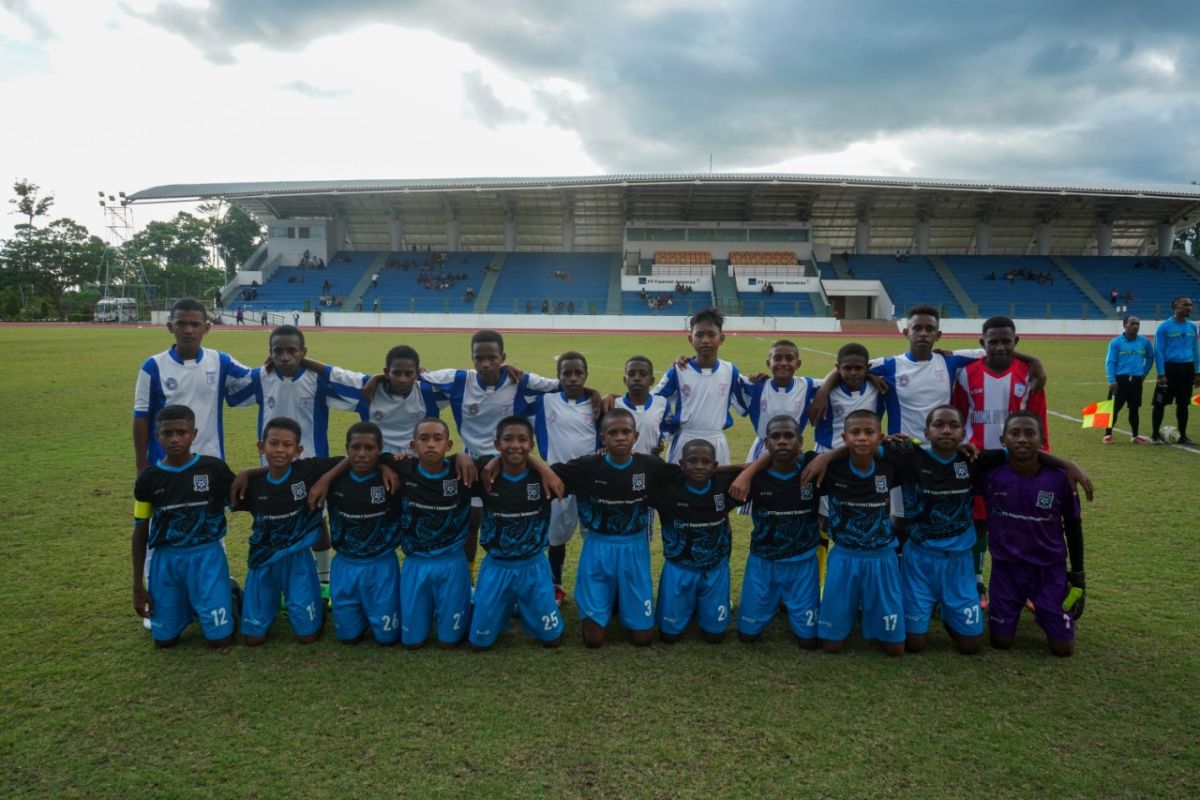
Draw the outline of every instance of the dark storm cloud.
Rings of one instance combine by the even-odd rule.
[[[1200,175],[1200,153],[1190,129],[1177,129],[1171,119],[1194,120],[1200,111],[1200,91],[1190,79],[1200,65],[1200,50],[1186,31],[1194,6],[1185,2],[1038,2],[1019,0],[1002,4],[915,2],[824,3],[777,0],[710,2],[666,10],[653,2],[589,2],[425,0],[266,1],[214,0],[204,9],[165,1],[145,18],[189,40],[215,63],[232,63],[234,47],[248,43],[297,52],[319,37],[379,21],[432,32],[464,44],[528,82],[564,77],[584,88],[587,100],[551,90],[536,89],[540,113],[549,123],[578,132],[588,153],[606,170],[700,170],[712,152],[723,167],[766,165],[793,157],[838,151],[855,142],[900,138],[914,145],[915,173],[1002,179],[1017,165],[1055,179],[1070,179],[1109,165],[1109,177],[1132,181],[1173,180]],[[463,79],[469,111],[489,125],[516,120],[481,77]],[[921,146],[927,130],[973,134],[973,149]],[[1175,71],[1146,64],[1153,53],[1175,61]]]
[[[303,80],[294,80],[280,84],[279,88],[286,91],[292,91],[312,99],[325,100],[332,100],[346,97],[351,94],[350,90],[342,89],[323,89]]]

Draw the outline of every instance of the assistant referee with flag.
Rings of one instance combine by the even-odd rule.
[[[1149,439],[1139,435],[1139,412],[1142,404],[1144,379],[1155,361],[1154,345],[1145,337],[1139,335],[1140,321],[1138,317],[1130,315],[1123,319],[1123,334],[1117,336],[1108,345],[1105,366],[1109,400],[1116,400],[1102,442],[1106,444],[1113,444],[1113,428],[1120,410],[1127,404],[1129,408],[1129,421],[1133,444],[1149,444]]]

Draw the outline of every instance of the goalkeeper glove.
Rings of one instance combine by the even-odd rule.
[[[1073,620],[1077,620],[1081,618],[1084,612],[1086,595],[1086,586],[1085,571],[1069,571],[1067,577],[1070,588],[1062,606],[1062,610],[1071,614]]]

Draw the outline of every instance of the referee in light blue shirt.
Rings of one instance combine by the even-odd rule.
[[[1157,373],[1157,385],[1152,404],[1152,442],[1161,444],[1160,429],[1166,406],[1175,402],[1177,424],[1180,435],[1179,444],[1193,444],[1187,436],[1188,410],[1192,388],[1200,384],[1200,343],[1196,327],[1189,319],[1193,308],[1193,301],[1185,296],[1178,296],[1172,302],[1173,317],[1161,323],[1155,332],[1155,353]]]
[[[1102,440],[1104,444],[1113,444],[1113,426],[1121,409],[1127,404],[1129,408],[1129,421],[1133,444],[1149,444],[1149,439],[1139,435],[1139,414],[1142,403],[1144,379],[1155,362],[1155,349],[1149,339],[1139,335],[1140,321],[1138,317],[1130,315],[1123,319],[1123,334],[1114,338],[1108,345],[1105,365],[1107,382],[1109,388],[1108,399],[1115,400],[1110,423]]]

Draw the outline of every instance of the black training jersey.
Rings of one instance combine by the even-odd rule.
[[[819,521],[819,498],[812,483],[801,484],[800,477],[802,470],[816,454],[808,451],[799,459],[791,470],[779,472],[772,469],[757,473],[753,478],[748,499],[752,502],[751,515],[753,526],[750,549],[754,555],[767,560],[787,559],[813,552],[820,540]]]
[[[136,479],[134,492],[140,518],[150,518],[147,547],[193,547],[217,541],[226,535],[227,528],[224,510],[235,475],[224,461],[213,456],[193,455],[187,463],[179,467],[168,466],[161,461],[145,469]]]
[[[629,462],[619,465],[614,464],[607,454],[581,457],[562,464],[556,464],[551,467],[563,481],[568,491],[576,497],[580,520],[589,532],[602,535],[621,536],[645,532],[649,513],[648,497],[650,486],[666,465],[660,459],[634,452]]]
[[[883,459],[896,465],[903,487],[906,522],[909,538],[918,544],[936,540],[940,547],[956,537],[966,534],[974,541],[974,527],[972,511],[975,477],[1005,463],[1006,453],[1002,450],[983,450],[974,463],[957,453],[945,460],[927,447],[913,448],[888,444],[883,449]]]
[[[471,490],[461,485],[450,459],[444,460],[440,471],[433,473],[427,472],[416,458],[394,461],[394,468],[401,478],[402,535],[401,544],[406,555],[414,554],[429,556],[443,555],[457,550],[462,553],[468,530]]]
[[[545,495],[538,473],[528,468],[519,475],[510,475],[502,471],[496,477],[490,490],[485,490],[480,480],[476,485],[476,495],[482,498],[484,508],[479,537],[480,543],[492,558],[503,560],[518,560],[528,558],[544,551],[547,546],[550,511],[550,498]],[[492,457],[477,459],[477,467],[481,472]]]
[[[837,546],[855,550],[878,550],[894,545],[893,526],[890,515],[890,493],[898,484],[895,465],[880,458],[874,458],[871,467],[866,473],[855,470],[851,459],[833,461],[827,469],[824,482],[817,492],[828,497],[829,534]]]
[[[694,487],[688,484],[680,467],[670,463],[653,486],[650,498],[651,505],[658,511],[661,523],[664,558],[676,564],[698,570],[708,570],[728,561],[731,550],[731,533],[727,515],[736,503],[726,493],[737,474],[716,474],[702,487]]]
[[[340,555],[358,559],[372,559],[394,550],[400,543],[400,504],[398,498],[387,494],[381,473],[378,469],[361,476],[350,471],[335,479],[327,496],[332,544]]]
[[[248,566],[252,569],[262,567],[294,552],[309,549],[316,541],[322,530],[322,509],[309,509],[307,502],[309,488],[327,471],[339,462],[340,458],[309,458],[293,461],[285,474],[279,479],[272,478],[269,473],[252,478],[243,499],[234,506],[234,510],[250,512],[253,516],[252,531],[249,541]]]

